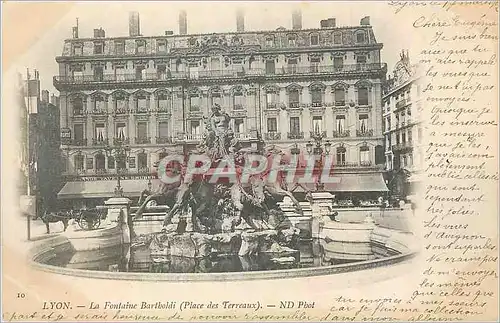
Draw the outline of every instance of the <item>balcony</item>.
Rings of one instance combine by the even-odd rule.
[[[116,108],[113,110],[113,114],[116,115],[124,115],[128,114],[128,109],[126,108]]]
[[[313,138],[318,136],[318,135],[322,137],[322,138],[326,138],[327,134],[326,136],[326,131],[319,132],[319,133],[314,131],[310,131],[310,138]]]
[[[105,139],[100,140],[93,138],[92,141],[92,146],[108,146],[108,142],[109,142],[107,138]]]
[[[278,109],[278,104],[276,103],[267,103],[266,105],[266,109],[270,110],[274,110]]]
[[[245,75],[245,72],[242,70],[231,69],[227,70],[217,70],[199,71],[198,73],[198,77],[199,79],[208,78],[233,78],[240,77]]]
[[[159,144],[172,144],[174,141],[172,137],[156,137],[156,143]]]
[[[304,139],[304,132],[288,132],[287,137],[289,139],[293,139],[291,140],[298,139]]]
[[[407,142],[397,143],[397,144],[392,146],[392,150],[395,151],[402,151],[400,152],[408,151],[413,149],[413,146],[411,141]]]
[[[311,105],[312,108],[319,108],[323,107],[323,103],[321,102],[312,102]]]
[[[289,108],[292,109],[297,109],[301,108],[301,106],[299,102],[289,102]]]
[[[339,106],[345,106],[346,103],[345,100],[337,100],[339,101],[335,101],[334,104],[334,105],[338,107]]]
[[[373,135],[373,129],[365,130],[364,131],[357,129],[356,132],[356,136],[359,137],[372,137]]]
[[[136,137],[135,140],[135,144],[150,144],[151,142],[151,138],[149,137]]]
[[[108,170],[104,168],[98,168],[100,169],[95,169],[95,174],[107,174],[108,172]]]
[[[107,74],[100,76],[89,75],[77,76],[65,75],[67,76],[54,76],[53,81],[54,85],[74,85],[78,84],[101,83],[101,82],[108,83],[137,82],[160,81],[180,79],[185,79],[189,76],[187,72],[170,72],[166,74],[152,73],[144,73],[140,75],[135,73],[119,74]]]
[[[71,139],[72,140],[68,143],[71,145],[76,146],[86,146],[87,144],[87,139]]]
[[[333,131],[333,137],[336,138],[342,138],[349,137],[350,135],[350,131],[348,130],[344,130],[342,131]]]
[[[151,172],[152,171],[148,168],[150,167],[138,167],[138,173],[141,174],[150,174]]]
[[[273,141],[276,140],[281,140],[281,133],[277,132],[269,132],[265,133],[265,140]]]
[[[407,105],[407,101],[406,99],[402,99],[397,102],[396,103],[396,110],[402,108]]]
[[[130,142],[129,138],[113,138],[113,145],[121,145],[125,144],[126,145],[130,143]]]
[[[369,64],[350,64],[339,66],[328,65],[314,66],[302,66],[284,67],[275,71],[275,74],[280,75],[309,74],[330,74],[335,73],[339,74],[344,73],[369,72],[377,72],[386,69],[386,63],[371,63]]]
[[[134,114],[146,114],[150,113],[150,109],[146,107],[136,107],[133,111]]]
[[[107,115],[107,110],[102,108],[98,109],[95,109],[91,110],[90,114],[93,115]]]
[[[197,141],[201,140],[202,136],[201,134],[187,134],[184,136],[184,140],[189,141]]]

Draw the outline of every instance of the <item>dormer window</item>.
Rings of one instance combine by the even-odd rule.
[[[266,39],[266,46],[268,47],[272,47],[274,44],[274,37],[272,36],[267,36]]]
[[[115,44],[115,54],[118,55],[124,55],[125,53],[125,42],[123,41],[116,41]]]
[[[295,35],[289,35],[288,38],[288,45],[291,46],[296,46],[296,39]]]
[[[82,56],[83,54],[83,45],[80,43],[75,43],[77,44],[73,44],[73,55],[78,56]]]
[[[335,32],[333,36],[334,44],[337,45],[342,44],[342,34],[339,32]]]
[[[361,32],[356,33],[356,42],[359,43],[365,43],[366,41],[366,39],[365,32],[361,31]]]
[[[102,42],[94,42],[94,54],[104,54],[104,43]]]
[[[159,53],[163,53],[166,52],[166,40],[158,40],[157,43],[157,50]]]
[[[310,37],[310,42],[311,46],[314,46],[319,45],[319,35],[317,34],[312,34]]]
[[[145,53],[145,42],[143,40],[140,40],[136,41],[136,52],[137,54],[141,54]]]

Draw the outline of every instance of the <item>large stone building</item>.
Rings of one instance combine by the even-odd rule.
[[[421,121],[422,108],[418,66],[410,64],[410,59],[407,52],[402,51],[400,60],[396,63],[393,71],[393,75],[389,75],[384,87],[384,92],[382,101],[383,107],[383,111],[385,146],[386,166],[387,170],[396,173],[401,170],[407,171],[405,176],[410,176],[408,183],[419,182],[418,177],[423,172],[424,160],[424,151],[422,134],[423,132]],[[400,187],[395,189],[400,193],[410,193],[411,187]]]
[[[387,66],[381,62],[380,52],[383,45],[377,41],[368,16],[361,19],[359,26],[337,27],[335,18],[322,20],[315,29],[302,29],[302,17],[299,11],[292,14],[292,27],[263,31],[245,31],[243,12],[239,11],[236,18],[237,33],[187,34],[187,12],[179,14],[179,35],[170,31],[158,36],[141,36],[138,13],[130,14],[129,37],[106,37],[103,29],[95,29],[92,38],[79,38],[78,28],[73,28],[73,38],[65,40],[62,55],[56,58],[60,74],[54,77],[54,86],[60,91],[61,107],[60,121],[67,168],[65,173],[68,183],[60,193],[60,198],[103,197],[109,195],[114,184],[105,185],[78,181],[100,179],[115,183],[116,168],[114,157],[106,152],[110,146],[124,142],[131,148],[120,168],[128,173],[122,187],[132,195],[145,188],[152,164],[170,152],[181,151],[198,143],[204,128],[204,118],[209,117],[213,104],[218,103],[232,116],[231,127],[243,143],[250,143],[261,136],[266,143],[305,154],[318,151],[334,155],[338,174],[346,174],[340,186],[328,190],[351,192],[387,190],[381,174],[384,163],[382,124],[382,86]],[[312,133],[319,133],[324,138],[311,145]]]

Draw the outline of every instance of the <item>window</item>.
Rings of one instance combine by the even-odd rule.
[[[299,106],[299,97],[300,97],[298,89],[294,89],[289,91],[289,104],[290,108],[298,108]]]
[[[266,74],[275,74],[275,61],[273,60],[266,60]]]
[[[293,134],[299,134],[300,132],[300,121],[299,117],[290,117],[290,132]]]
[[[83,170],[84,168],[84,156],[80,154],[78,154],[74,156],[74,166],[76,170]]]
[[[161,65],[157,65],[157,78],[161,80],[163,80],[167,79],[167,74],[166,65],[160,64]]]
[[[267,131],[270,132],[277,132],[277,119],[275,118],[268,118],[267,121]]]
[[[94,111],[100,113],[105,113],[106,111],[106,103],[104,97],[100,96],[96,96],[94,99]]]
[[[191,134],[197,136],[195,135],[199,135],[201,132],[200,121],[196,120],[194,120],[190,122],[191,130]]]
[[[103,142],[105,139],[106,138],[105,125],[104,123],[98,123],[96,124],[95,125],[95,138],[97,142]]]
[[[94,161],[93,158],[89,157],[87,157],[86,160],[86,169],[93,169],[94,165]]]
[[[200,98],[198,94],[192,94],[190,97],[190,111],[200,111]]]
[[[146,171],[148,170],[147,159],[147,154],[142,152],[140,153],[138,153],[137,157],[138,165],[138,169],[141,171]]]
[[[166,40],[158,40],[157,43],[157,50],[159,53],[163,53],[166,52]]]
[[[211,95],[211,106],[215,106],[213,105],[217,104],[221,106],[222,106],[222,98],[220,92],[213,92]]]
[[[143,77],[143,73],[145,70],[145,66],[137,66],[136,69],[136,80],[140,80],[144,79]]]
[[[320,107],[322,104],[322,90],[318,88],[314,88],[312,89],[311,90],[311,98],[312,106],[315,107]]]
[[[266,95],[266,106],[268,109],[272,109],[277,107],[277,93],[273,92],[267,92]]]
[[[316,57],[312,57],[314,58],[311,58],[311,63],[310,68],[312,73],[316,73],[319,72],[319,68],[320,58]]]
[[[170,97],[168,94],[162,93],[158,95],[157,100],[158,107],[158,111],[163,112],[169,112],[170,110],[170,101],[171,103]]]
[[[266,46],[268,47],[272,47],[274,44],[274,37],[272,36],[267,36],[266,39]]]
[[[336,118],[336,131],[340,134],[344,133],[345,129],[345,116],[343,115],[337,115]]]
[[[115,167],[115,158],[112,156],[108,156],[108,169],[114,169]]]
[[[344,106],[345,104],[345,89],[343,88],[336,88],[334,92],[335,102],[335,106]]]
[[[368,114],[360,114],[359,117],[359,129],[361,133],[366,133],[368,129]]]
[[[240,134],[244,133],[244,119],[239,118],[234,120],[234,132],[238,134]]]
[[[136,101],[137,107],[136,105],[137,112],[147,112],[148,110],[148,99],[146,95],[138,95],[137,98],[137,103]]]
[[[288,62],[288,73],[295,74],[293,73],[297,73],[297,59],[289,59]]]
[[[105,160],[105,156],[102,154],[100,153],[95,156],[95,166],[96,170],[101,171],[105,169],[105,164],[106,164]]]
[[[338,71],[343,69],[343,57],[334,57],[333,63],[334,69],[334,70]]]
[[[369,103],[368,96],[368,92],[369,92],[367,87],[359,87],[358,90],[358,104],[361,105],[368,105]]]
[[[364,55],[357,55],[356,58],[356,63],[359,64],[366,64],[367,60],[367,57]]]
[[[94,45],[94,54],[104,54],[104,43],[102,42],[95,42]]]
[[[356,35],[356,42],[359,43],[364,43],[366,41],[365,38],[365,33],[363,32],[358,32]]]
[[[168,122],[166,121],[160,121],[158,125],[158,134],[159,138],[168,138],[169,133],[168,130]]]
[[[401,140],[404,145],[406,142],[406,132],[402,132],[401,136]]]
[[[73,114],[74,116],[83,115],[84,111],[83,100],[81,97],[76,97],[72,99]]]
[[[84,138],[84,124],[74,124],[73,127],[73,137],[76,144],[78,144],[78,142],[82,142]]]
[[[123,123],[121,122],[116,124],[116,131],[115,135],[118,140],[122,141],[126,139],[127,138],[127,134],[126,123]]]
[[[289,35],[288,38],[288,45],[293,47],[294,46],[296,45],[296,39],[295,35]]]
[[[124,55],[125,53],[125,42],[123,41],[116,41],[115,44],[115,54],[118,55]]]
[[[319,35],[317,34],[312,34],[310,37],[310,42],[312,46],[319,45]]]
[[[334,44],[339,45],[337,44],[342,44],[342,34],[339,32],[335,32],[333,36]]]
[[[313,119],[313,132],[316,133],[321,133],[323,129],[322,122],[323,121],[321,116],[314,116]]]
[[[139,122],[137,125],[137,138],[140,139],[147,139],[148,135],[147,123],[145,122]]]
[[[409,129],[408,132],[408,142],[411,143],[413,139],[412,137],[413,137],[412,133],[412,129]]]
[[[145,42],[142,40],[138,40],[140,41],[136,41],[136,54],[144,54],[145,52]]]
[[[124,155],[118,155],[116,159],[116,165],[117,169],[125,169],[126,167],[126,159]]]
[[[125,97],[121,95],[119,95],[115,97],[115,113],[119,114],[123,114],[126,113],[127,109],[127,101]]]
[[[103,67],[101,66],[94,66],[93,70],[94,76],[94,80],[97,81],[103,81]]]
[[[234,95],[233,100],[233,104],[234,110],[242,110],[244,107],[244,97],[242,93],[240,92],[236,92]]]
[[[369,153],[370,155],[369,147],[367,146],[364,146],[360,147],[360,164],[365,166],[370,164],[370,158]]]
[[[73,47],[73,55],[78,56],[82,56],[83,54],[83,45],[81,44],[74,44]]]
[[[343,147],[337,147],[336,150],[336,164],[339,165],[345,165],[346,161],[346,149]]]
[[[72,72],[73,76],[73,80],[77,82],[79,82],[83,81],[84,77],[84,76],[83,72],[82,67],[75,67],[75,68]]]
[[[122,66],[117,66],[115,69],[115,76],[117,81],[125,81],[125,73],[126,71],[124,67]]]

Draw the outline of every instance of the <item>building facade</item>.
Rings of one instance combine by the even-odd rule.
[[[384,87],[384,93],[382,101],[383,107],[384,132],[386,165],[387,170],[396,172],[403,169],[407,171],[412,175],[409,179],[410,182],[418,182],[417,178],[423,171],[424,162],[423,131],[421,119],[422,109],[421,96],[421,92],[418,69],[416,65],[411,65],[408,53],[402,51],[401,58],[394,67],[393,74],[389,76]]]
[[[123,142],[131,147],[126,160],[120,167],[131,181],[136,176],[144,183],[154,163],[167,154],[195,146],[199,142],[212,106],[217,103],[232,117],[231,126],[242,143],[249,143],[261,136],[266,144],[307,154],[307,145],[315,134],[322,136],[323,153],[333,154],[338,172],[356,174],[363,173],[380,175],[385,162],[382,116],[382,86],[387,66],[381,62],[380,51],[383,45],[377,41],[368,17],[361,19],[359,26],[337,28],[334,18],[322,20],[318,29],[302,29],[301,14],[293,12],[293,29],[281,28],[271,31],[245,31],[242,13],[237,14],[237,33],[187,34],[187,14],[182,11],[179,21],[180,36],[167,31],[164,36],[140,36],[138,15],[130,15],[130,37],[106,37],[103,29],[95,29],[93,38],[78,38],[78,31],[65,41],[62,55],[56,58],[60,74],[54,77],[54,86],[60,91],[62,148],[64,152],[67,181],[103,179],[110,180],[116,173],[115,157],[105,153],[107,148]],[[68,185],[60,197],[76,196]],[[375,191],[384,189],[382,182]]]

